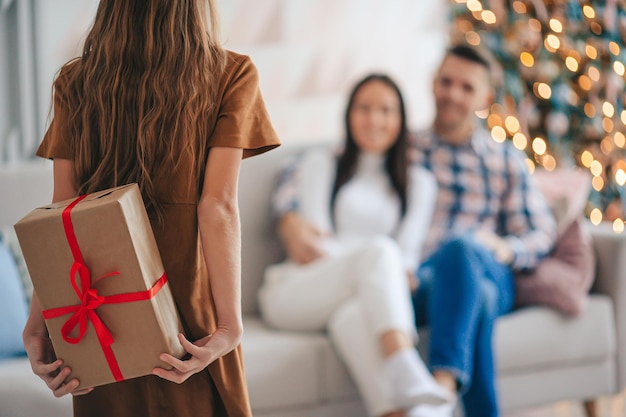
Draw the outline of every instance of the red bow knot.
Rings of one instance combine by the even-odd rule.
[[[96,288],[91,287],[91,280],[90,273],[86,265],[75,261],[70,271],[70,280],[73,288],[82,304],[76,306],[72,306],[73,314],[64,324],[61,331],[64,340],[72,344],[76,344],[80,342],[86,333],[88,322],[91,321],[101,342],[106,346],[110,346],[114,340],[110,332],[106,326],[95,312],[95,309],[105,302],[106,297],[99,295]],[[77,325],[79,326],[78,336],[74,337],[70,336]],[[120,274],[117,272],[112,272],[98,279],[97,281],[108,276]],[[80,280],[80,287],[77,282],[77,276]]]

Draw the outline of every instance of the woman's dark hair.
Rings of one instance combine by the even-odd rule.
[[[393,187],[400,199],[401,207],[401,218],[406,213],[407,201],[408,167],[407,149],[408,131],[404,101],[399,87],[389,76],[382,74],[370,74],[357,83],[350,93],[344,119],[346,136],[344,149],[338,158],[336,175],[330,201],[332,218],[334,218],[334,211],[336,199],[339,191],[353,176],[356,170],[360,150],[354,139],[350,123],[350,115],[356,95],[362,87],[371,82],[381,82],[394,90],[398,99],[401,122],[398,135],[392,146],[387,151],[385,157],[385,169]]]

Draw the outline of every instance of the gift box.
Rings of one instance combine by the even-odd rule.
[[[33,210],[14,226],[43,314],[55,352],[72,371],[68,379],[79,378],[81,389],[150,374],[154,367],[171,368],[158,358],[165,351],[179,358],[185,353],[177,338],[181,325],[139,189],[135,183],[56,203]]]

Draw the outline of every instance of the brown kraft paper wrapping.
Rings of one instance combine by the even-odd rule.
[[[109,296],[149,290],[165,273],[148,217],[137,184],[131,184],[90,194],[71,209],[71,221],[84,263],[90,272],[92,289],[97,289],[98,295]],[[149,374],[156,367],[170,368],[158,358],[163,351],[181,358],[185,353],[176,336],[182,329],[169,285],[165,284],[153,297],[147,300],[100,305],[94,310],[114,338],[111,349],[124,380]],[[61,307],[81,305],[80,299],[72,285],[71,270],[75,260],[63,225],[62,212],[76,199],[72,199],[35,209],[16,224],[15,228],[37,296],[44,311]],[[80,389],[115,382],[115,378],[96,334],[93,323],[89,321],[83,338],[76,344],[68,343],[62,336],[61,330],[71,314],[45,320],[56,354],[72,371],[68,379],[79,378]],[[77,337],[80,330],[78,324],[68,336]],[[75,281],[80,289],[80,278],[76,274]]]

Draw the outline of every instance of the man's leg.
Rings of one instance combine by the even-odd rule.
[[[499,315],[497,304],[498,295],[496,286],[489,281],[485,280],[482,285],[483,289],[483,295],[476,329],[473,370],[467,390],[462,397],[466,417],[476,417],[480,416],[495,417],[499,415],[498,404],[495,383],[496,372],[494,364],[492,342],[493,329],[496,319]]]
[[[417,324],[427,322],[431,329],[430,364],[432,371],[443,370],[455,375],[466,409],[467,417],[479,417],[498,416],[492,346],[492,330],[496,317],[510,310],[512,303],[513,288],[511,272],[508,267],[497,262],[489,252],[470,238],[458,238],[445,243],[419,270],[420,286],[414,297]]]

